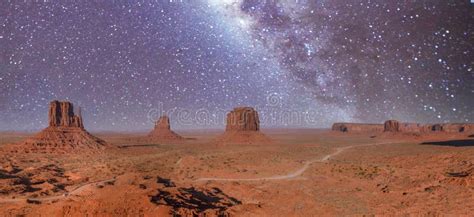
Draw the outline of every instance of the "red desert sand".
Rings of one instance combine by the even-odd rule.
[[[343,124],[351,128],[359,127],[357,133],[341,129],[341,124],[331,130],[289,129],[261,131],[257,112],[250,108],[238,108],[228,114],[228,122],[224,136],[226,140],[241,142],[241,135],[252,135],[239,144],[217,146],[219,132],[190,131],[182,133],[185,137],[197,138],[176,144],[156,143],[142,140],[135,134],[100,134],[107,143],[90,135],[83,129],[80,114],[75,116],[70,103],[52,102],[49,128],[55,136],[42,137],[46,142],[35,140],[11,147],[23,147],[28,143],[30,152],[12,152],[3,149],[0,160],[0,213],[4,216],[334,216],[357,215],[437,215],[470,216],[474,211],[474,133],[467,124],[462,131],[452,125],[443,124],[426,131],[416,130],[422,137],[403,132],[404,123],[389,121],[374,130],[373,125]],[[24,137],[23,134],[1,133],[0,147]],[[158,123],[158,130],[169,132],[169,120],[162,118]],[[101,152],[73,151],[99,148]],[[106,148],[106,143],[118,148]]]

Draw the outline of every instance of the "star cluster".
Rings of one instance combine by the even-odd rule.
[[[150,130],[155,113],[172,113],[172,120],[177,128],[219,128],[223,123],[217,116],[223,117],[232,107],[245,105],[257,107],[262,117],[262,124],[268,127],[327,127],[335,121],[378,122],[391,118],[412,122],[472,122],[474,118],[474,5],[466,1],[408,1],[276,0],[261,1],[257,0],[165,0],[159,1],[50,1],[1,1],[0,9],[0,130],[33,130],[45,127],[48,102],[54,99],[69,100],[82,107],[87,128],[95,130]]]

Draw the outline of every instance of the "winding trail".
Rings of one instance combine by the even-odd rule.
[[[334,157],[340,154],[344,151],[350,149],[360,147],[375,146],[377,145],[392,144],[388,142],[386,143],[378,143],[362,145],[356,145],[337,148],[336,151],[321,158],[315,159],[305,162],[303,166],[299,169],[293,172],[289,173],[285,175],[280,175],[267,177],[255,178],[200,178],[195,180],[194,182],[211,181],[259,181],[282,180],[286,180],[295,178],[300,176],[314,163],[320,163],[325,162]]]
[[[67,198],[73,196],[77,195],[89,187],[95,185],[99,185],[104,184],[108,182],[113,182],[117,179],[115,177],[111,179],[110,179],[93,182],[84,184],[79,186],[68,192],[61,195],[45,197],[40,197],[34,198],[30,197],[14,198],[0,198],[0,203],[10,203],[25,202],[29,201],[33,203],[38,202],[44,202],[58,200]]]
[[[387,142],[388,143],[378,143],[362,145],[356,145],[337,148],[336,151],[321,158],[315,159],[305,162],[303,166],[299,169],[293,172],[289,173],[285,175],[280,175],[267,177],[255,178],[201,178],[194,180],[194,182],[211,181],[256,181],[279,180],[286,180],[295,178],[300,176],[314,163],[320,163],[325,162],[334,157],[340,154],[344,151],[350,149],[360,147],[373,146],[387,144],[391,144]],[[40,197],[34,198],[30,197],[14,198],[0,198],[0,203],[6,203],[31,202],[33,203],[38,202],[44,202],[65,199],[70,197],[79,195],[83,191],[89,187],[96,185],[100,185],[104,184],[108,182],[114,182],[116,179],[116,177],[113,178],[84,184],[79,186],[75,188],[69,192],[60,195],[45,197]],[[180,158],[176,164],[180,164],[181,160]]]

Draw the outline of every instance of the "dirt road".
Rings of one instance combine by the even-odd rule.
[[[373,143],[375,144],[357,145],[349,146],[338,148],[337,148],[335,152],[328,154],[321,158],[315,159],[305,162],[303,166],[297,170],[293,172],[291,172],[285,175],[279,175],[267,177],[253,178],[200,178],[195,180],[195,182],[210,181],[258,181],[281,180],[286,180],[295,178],[300,176],[314,163],[321,163],[327,161],[335,156],[339,155],[340,154],[344,151],[353,148],[371,146],[381,145],[386,144],[391,144],[389,143]]]

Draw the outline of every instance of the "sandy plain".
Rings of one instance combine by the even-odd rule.
[[[282,129],[263,131],[274,142],[263,145],[224,145],[216,143],[215,139],[222,131],[192,131],[178,132],[188,139],[174,144],[151,144],[140,141],[141,134],[98,133],[94,134],[116,147],[101,153],[48,154],[27,154],[3,153],[0,162],[0,213],[4,216],[189,216],[197,215],[218,216],[268,216],[373,215],[472,215],[474,211],[474,135],[464,134],[441,134],[418,137],[383,134],[370,134],[344,133],[315,129]],[[0,147],[5,144],[22,141],[29,134],[11,133],[0,133]]]

